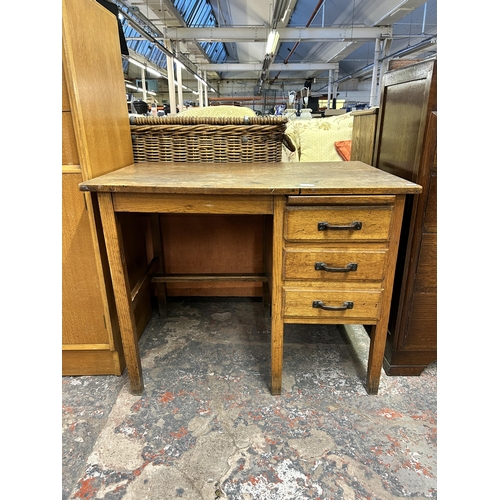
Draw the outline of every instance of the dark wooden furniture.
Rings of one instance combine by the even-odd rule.
[[[437,359],[437,93],[437,62],[432,59],[386,73],[383,80],[374,152],[374,165],[380,169],[419,184],[423,189],[421,194],[408,197],[405,209],[395,279],[384,364],[384,370],[389,375],[418,375],[432,362]]]
[[[98,199],[126,363],[132,392],[141,393],[143,389],[142,371],[133,312],[133,295],[129,281],[122,239],[121,215],[125,213],[152,213],[262,215],[266,221],[265,277],[258,276],[254,279],[268,280],[272,307],[271,355],[271,393],[281,393],[284,323],[332,324],[363,323],[374,325],[371,335],[367,374],[367,393],[377,394],[381,373],[400,230],[406,194],[421,192],[420,186],[357,161],[302,163],[300,170],[292,163],[221,164],[195,163],[142,163],[129,166],[80,184],[81,191],[95,193]],[[175,277],[154,272],[149,279],[169,283]],[[222,277],[215,275],[202,277],[217,282]],[[157,244],[151,267],[158,261]],[[240,237],[237,230],[232,237]]]

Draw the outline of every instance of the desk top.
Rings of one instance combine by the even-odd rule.
[[[134,193],[204,194],[221,195],[227,194],[270,195],[367,194],[413,194],[422,192],[421,186],[358,161],[343,162],[253,163],[185,163],[147,162],[133,164],[80,184],[80,191]]]

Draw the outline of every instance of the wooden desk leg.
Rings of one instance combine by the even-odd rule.
[[[283,341],[284,327],[282,319],[278,318],[273,311],[272,321],[271,342],[271,395],[280,395],[282,387],[282,376],[283,354]]]
[[[283,345],[284,326],[283,317],[283,302],[282,298],[283,290],[283,235],[284,219],[285,197],[274,196],[272,260],[271,285],[271,310],[272,314],[271,329],[271,395],[277,395],[281,394],[282,384]]]
[[[98,193],[99,207],[112,282],[125,360],[129,376],[130,389],[133,394],[141,394],[143,390],[143,382],[138,340],[131,302],[131,296],[120,225],[113,208],[113,202],[111,193]]]
[[[368,361],[366,387],[367,393],[371,395],[377,395],[380,381],[383,360],[387,333],[387,327],[378,322],[377,325],[373,325],[371,328],[370,344]]]
[[[151,214],[150,218],[151,222],[154,255],[158,258],[159,261],[158,270],[159,275],[165,273],[163,245],[161,229],[161,223],[159,214]],[[167,303],[166,284],[161,282],[156,284],[157,296],[158,302],[159,316],[165,318],[167,315]]]
[[[405,199],[405,195],[397,195],[394,208],[389,237],[389,244],[388,261],[386,271],[386,276],[383,285],[384,290],[383,297],[380,307],[380,315],[379,320],[376,325],[372,326],[370,338],[370,343],[367,372],[366,388],[369,395],[374,395],[378,394],[379,385],[384,355],[389,317],[392,298],[394,276],[397,258],[404,207]]]

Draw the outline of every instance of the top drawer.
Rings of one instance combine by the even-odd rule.
[[[384,241],[388,239],[392,213],[392,204],[382,206],[338,206],[326,207],[290,206],[286,208],[284,236],[286,240],[292,241],[296,240],[331,241]]]

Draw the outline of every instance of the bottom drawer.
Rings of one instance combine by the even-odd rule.
[[[366,320],[375,321],[379,319],[379,306],[381,295],[381,289],[368,290],[352,289],[335,290],[318,288],[299,289],[295,288],[288,288],[284,286],[284,318],[301,318],[342,321],[343,320]]]

